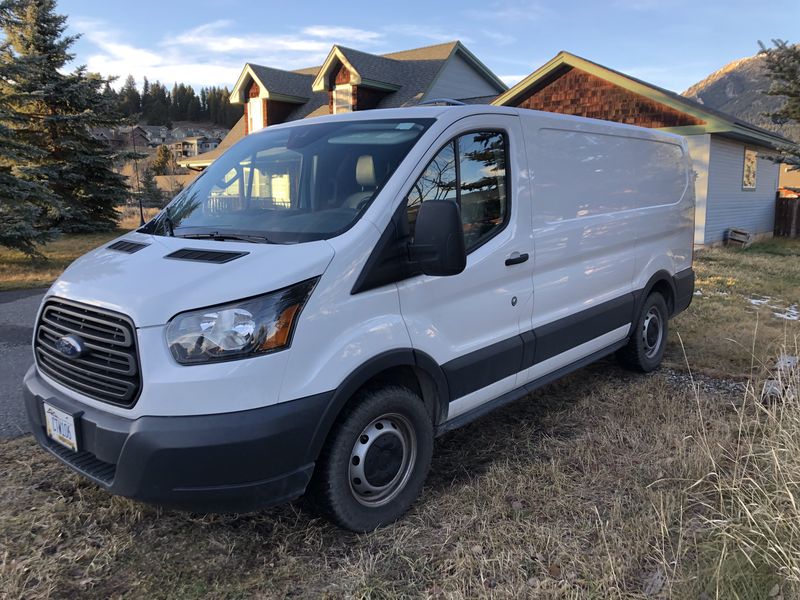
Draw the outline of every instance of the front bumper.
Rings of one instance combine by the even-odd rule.
[[[200,512],[247,512],[287,502],[303,494],[313,471],[312,440],[334,392],[325,393],[262,408],[238,412],[197,416],[143,417],[128,419],[81,404],[59,392],[42,379],[34,366],[26,374],[23,386],[29,425],[40,445],[74,469],[112,493],[152,503]],[[43,401],[79,416],[77,426],[80,451],[75,453],[50,440],[45,434]]]

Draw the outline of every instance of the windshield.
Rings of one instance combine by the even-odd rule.
[[[433,119],[396,119],[319,123],[269,130],[245,138],[221,156],[200,176],[172,200],[166,208],[140,231],[157,235],[277,243],[296,243],[334,237],[349,228],[362,214]]]

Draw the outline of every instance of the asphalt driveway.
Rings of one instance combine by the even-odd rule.
[[[24,374],[33,361],[31,350],[31,340],[36,313],[45,291],[44,289],[0,292],[0,437],[11,437],[21,435],[28,431],[22,399],[21,384]]]

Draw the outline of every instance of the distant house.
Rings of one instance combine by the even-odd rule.
[[[112,148],[116,148],[121,147],[121,141],[118,137],[115,129],[110,127],[94,127],[89,129],[91,136],[96,140],[100,141]]]
[[[166,143],[171,137],[171,133],[169,128],[165,126],[139,125],[140,129],[144,131],[150,146],[157,146]]]
[[[116,131],[117,137],[121,142],[122,147],[127,148],[145,149],[149,143],[147,133],[142,126],[137,125],[133,126],[120,127]]]
[[[408,106],[439,98],[450,98],[472,103],[487,103],[508,88],[459,41],[381,55],[372,54],[334,44],[322,66],[290,71],[247,63],[231,93],[230,102],[245,105],[244,116],[229,133],[217,149],[199,157],[178,161],[184,166],[197,170],[205,168],[230,145],[245,135],[272,125],[305,118],[351,111]]]
[[[189,136],[170,143],[173,155],[178,159],[197,156],[215,149],[218,147],[221,141],[219,138],[213,138],[205,136]]]
[[[776,149],[790,141],[778,135],[669,91],[566,52],[561,53],[493,101],[494,105],[511,106],[590,117],[664,130],[685,136],[688,141],[696,178],[695,245],[720,243],[729,227],[744,229],[758,237],[773,234],[776,191],[778,187],[779,166],[768,159]]]
[[[137,125],[114,128],[104,127],[99,127],[91,128],[90,132],[93,138],[103,142],[113,149],[134,148],[139,149],[143,149],[147,147],[149,142],[147,135],[143,127]]]

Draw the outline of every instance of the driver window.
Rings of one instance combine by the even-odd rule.
[[[475,248],[497,233],[506,222],[508,213],[506,166],[506,137],[503,133],[491,131],[466,134],[451,141],[432,159],[407,196],[407,214],[412,237],[417,216],[421,203],[428,200],[451,200],[459,204],[467,252]]]

